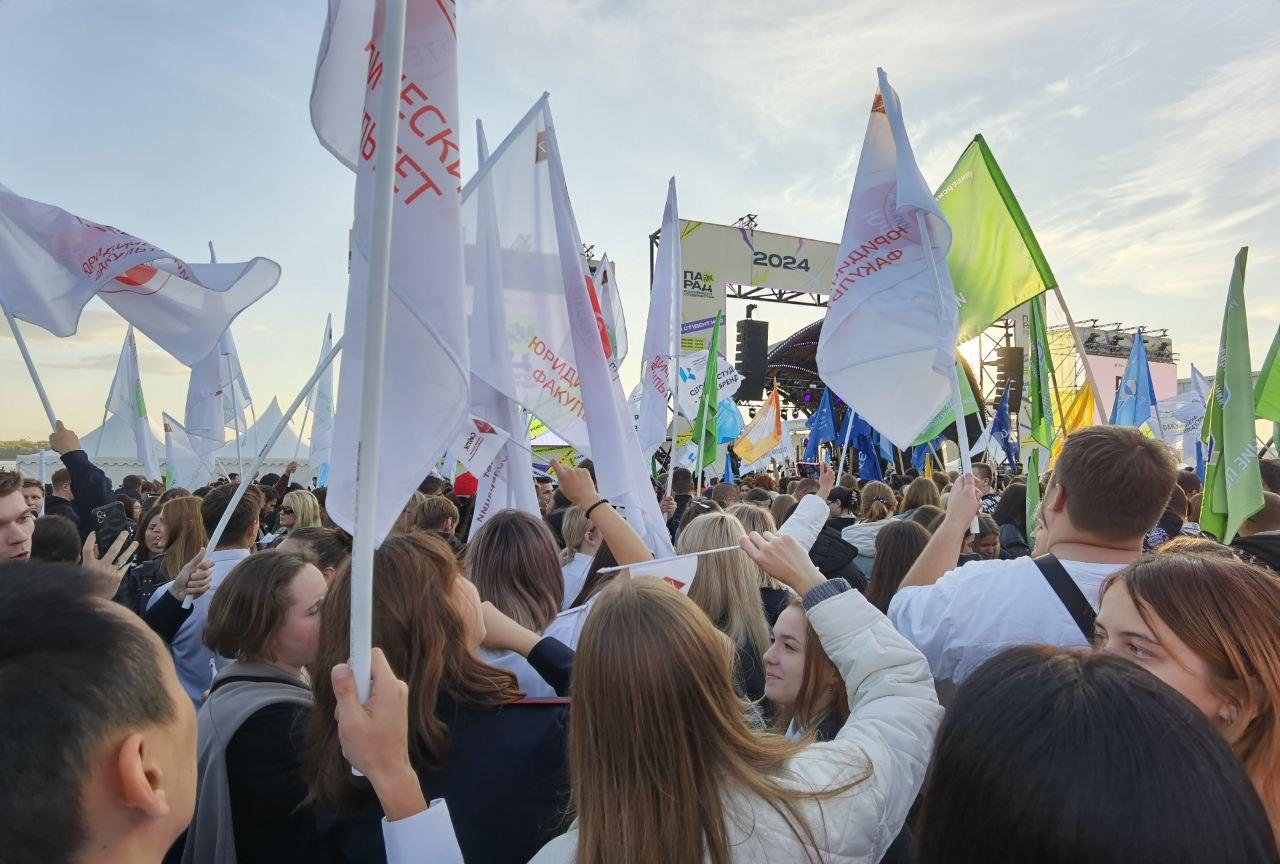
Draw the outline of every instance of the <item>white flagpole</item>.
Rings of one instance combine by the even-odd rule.
[[[295,451],[293,455],[293,461],[297,461],[299,455],[303,435],[305,435],[305,429],[311,410],[311,394],[309,394],[304,410],[304,416],[295,445]]]
[[[970,447],[959,379],[959,371],[953,359],[952,365],[953,371],[951,378],[951,400],[955,421],[962,474],[972,474],[972,464],[969,452]],[[945,309],[948,303],[954,302],[954,298],[949,298],[944,296],[925,216],[923,211],[917,209],[916,216],[921,239],[928,263],[937,288],[940,309]],[[971,524],[971,531],[975,536],[981,531],[976,514]]]
[[[671,442],[669,450],[666,491],[666,496],[671,498],[674,468],[674,457],[676,450],[676,421],[679,415],[679,406],[678,397],[680,381],[680,360],[682,352],[683,285],[677,285],[673,315],[673,329],[675,336],[675,354],[671,361],[674,365],[672,372],[672,403]]]
[[[371,670],[372,578],[380,439],[379,420],[382,414],[384,361],[396,151],[398,137],[400,85],[404,55],[405,0],[387,0],[382,55],[384,65],[378,112],[381,145],[375,153],[373,199],[367,305],[363,346],[364,355],[361,383],[361,415],[357,456],[355,512],[350,579],[350,656],[358,698],[363,703],[369,699]]]
[[[834,485],[838,486],[840,482],[848,444],[852,429],[853,416],[852,415],[852,408],[847,407],[848,414],[846,421],[846,434],[842,446]]]
[[[46,458],[48,451],[42,447],[38,452],[38,479],[40,483],[43,497],[44,488],[47,483],[47,471]],[[39,515],[41,516],[45,515],[44,503],[42,503]]]
[[[104,407],[103,417],[98,430],[98,437],[95,443],[94,461],[96,461],[100,453],[104,431],[105,423],[109,415],[109,409]]]
[[[19,329],[15,318],[9,310],[5,308],[4,313],[41,402],[52,430],[57,430],[57,420],[43,384],[39,376],[24,339]]]
[[[233,513],[251,482],[251,476],[259,470],[265,460],[268,453],[311,388],[336,357],[343,345],[340,337],[285,412],[265,444],[255,458],[248,475],[241,473],[239,484],[205,546],[205,556],[216,550],[218,544]],[[183,600],[183,608],[191,608],[192,598],[188,597]]]
[[[241,427],[241,417],[238,399],[236,383],[236,376],[233,368],[231,381],[230,385],[233,405],[233,420],[236,436],[236,450],[238,470],[242,480],[243,478],[244,464],[241,449],[242,434]]]

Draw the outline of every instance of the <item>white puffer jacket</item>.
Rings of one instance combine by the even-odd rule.
[[[847,684],[851,713],[844,727],[832,741],[812,744],[790,761],[788,785],[805,790],[831,789],[866,776],[861,782],[836,797],[810,802],[803,808],[817,843],[813,859],[836,864],[877,864],[902,827],[909,808],[921,787],[942,713],[925,658],[859,592],[847,590],[820,603],[807,613],[821,642]],[[785,820],[763,801],[748,793],[732,794],[726,804],[735,864],[808,861],[807,853]],[[573,829],[548,843],[531,864],[573,864],[578,833]]]

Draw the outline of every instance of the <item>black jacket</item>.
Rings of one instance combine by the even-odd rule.
[[[864,593],[868,583],[868,578],[855,563],[858,552],[857,547],[843,539],[838,529],[829,523],[821,531],[809,551],[810,560],[827,579],[844,578],[852,588]]]
[[[676,503],[676,508],[673,514],[666,524],[668,531],[672,538],[673,542],[677,539],[676,536],[679,526],[686,510],[693,498],[692,494],[681,493],[672,495]]]
[[[569,708],[568,699],[522,700],[488,712],[461,706],[442,696],[435,715],[449,727],[451,738],[444,766],[434,771],[416,765],[426,800],[445,798],[464,860],[492,864],[525,864],[546,843],[569,828],[563,817],[568,798],[567,731]],[[321,861],[349,864],[379,864],[386,861],[380,823],[382,808],[372,799],[359,810],[334,811],[317,807]],[[541,640],[527,658],[533,667],[559,694],[567,693],[574,652],[552,638]]]
[[[113,600],[141,616],[145,610],[149,600],[157,588],[171,581],[164,568],[163,554],[132,568],[125,574]]]
[[[193,608],[184,608],[182,601],[166,590],[158,598],[155,603],[144,609],[141,614],[144,621],[162,640],[167,646],[171,644],[181,626],[193,613]]]
[[[760,588],[765,616],[771,628],[775,625],[780,614],[787,606],[795,595],[786,589],[767,587]]]
[[[1275,572],[1280,573],[1280,531],[1267,531],[1244,537],[1237,537],[1230,546],[1235,549],[1239,550],[1250,560],[1257,564],[1268,568]]]
[[[74,500],[71,504],[83,540],[92,530],[92,510],[114,500],[111,483],[102,470],[93,464],[84,450],[74,450],[61,455],[61,459],[70,474],[70,484]]]

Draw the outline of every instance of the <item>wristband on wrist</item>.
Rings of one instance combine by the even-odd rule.
[[[598,507],[603,504],[607,504],[609,503],[606,498],[601,498],[587,509],[584,514],[585,518],[590,519],[591,513]]]

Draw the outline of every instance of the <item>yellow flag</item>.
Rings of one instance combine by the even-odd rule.
[[[1053,442],[1050,464],[1052,468],[1068,436],[1074,431],[1093,425],[1096,413],[1095,402],[1092,389],[1087,385],[1075,391],[1063,391],[1061,395],[1063,434],[1057,436]]]

